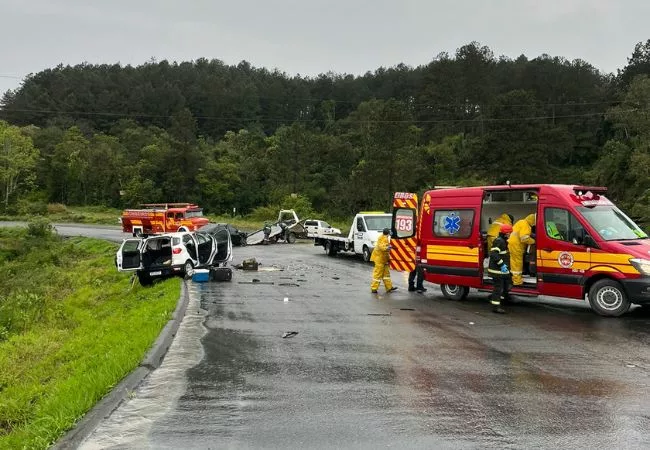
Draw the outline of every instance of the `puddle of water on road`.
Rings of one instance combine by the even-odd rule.
[[[79,448],[85,450],[103,449],[111,447],[147,449],[151,447],[148,438],[148,434],[155,422],[172,409],[186,389],[186,371],[200,362],[204,356],[201,340],[207,331],[203,324],[205,313],[200,308],[196,293],[201,287],[188,283],[190,299],[185,316],[161,366],[150,374],[137,389],[134,397],[123,402],[82,444]]]

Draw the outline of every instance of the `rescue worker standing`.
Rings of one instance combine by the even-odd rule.
[[[370,260],[374,263],[374,268],[372,276],[371,289],[371,293],[377,293],[382,280],[387,292],[391,292],[397,290],[397,287],[392,286],[392,281],[390,277],[390,266],[389,262],[390,258],[390,243],[389,238],[390,230],[389,228],[385,228],[382,235],[378,239],[375,247],[372,252]]]
[[[489,227],[487,233],[487,249],[491,249],[494,241],[499,234],[501,225],[507,224],[512,226],[514,222],[514,217],[509,214],[504,213],[493,221]]]
[[[501,302],[504,301],[510,288],[511,274],[509,269],[510,261],[510,256],[508,252],[508,239],[513,231],[513,227],[508,224],[503,224],[500,228],[499,234],[495,239],[489,253],[490,256],[489,261],[488,272],[493,281],[493,292],[491,296],[491,303],[493,307],[493,312],[502,314],[506,312],[501,308]]]
[[[408,291],[411,292],[416,291],[419,293],[423,293],[428,290],[423,286],[424,276],[424,272],[421,266],[417,265],[415,269],[409,273],[408,280]]]
[[[536,225],[536,213],[527,216],[523,219],[516,222],[512,228],[512,232],[508,240],[508,249],[510,253],[512,280],[513,285],[517,286],[523,284],[523,270],[524,256],[527,246],[535,244],[535,240],[532,235],[532,227]]]

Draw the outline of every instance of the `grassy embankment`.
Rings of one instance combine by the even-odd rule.
[[[0,279],[4,288],[0,291],[0,448],[46,448],[55,441],[127,374],[136,368],[175,309],[180,289],[180,279],[172,279],[145,289],[136,284],[132,287],[128,275],[116,272],[113,260],[117,245],[99,240],[80,238],[62,239],[50,233],[46,224],[37,222],[26,229],[0,229]]]

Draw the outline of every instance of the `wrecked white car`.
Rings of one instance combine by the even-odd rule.
[[[225,267],[232,259],[232,244],[230,234],[226,228],[213,234],[198,232],[179,232],[169,233],[140,238],[125,239],[118,250],[116,257],[116,267],[121,272],[136,272],[141,285],[151,285],[156,278],[165,278],[173,276],[191,276],[195,268]]]

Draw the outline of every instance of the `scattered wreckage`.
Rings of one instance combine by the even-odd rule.
[[[274,223],[270,224],[268,223],[261,229],[251,233],[247,237],[247,245],[267,244],[280,242],[281,241],[292,244],[299,238],[307,238],[307,232],[304,226],[304,221],[301,222],[294,210],[281,210],[278,216],[278,220]]]

